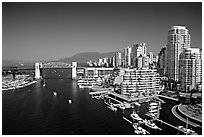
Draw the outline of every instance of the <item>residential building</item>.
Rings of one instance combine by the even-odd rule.
[[[131,67],[131,46],[130,48],[129,46],[125,48],[124,51],[124,66],[125,68],[130,67]]]
[[[179,71],[179,55],[183,52],[185,48],[190,48],[190,35],[188,29],[187,30],[185,26],[173,26],[168,32],[167,52],[167,74],[169,78],[174,80],[178,81]]]
[[[157,63],[160,75],[164,76],[166,74],[167,66],[167,54],[166,47],[165,47],[163,48],[162,48],[158,55],[158,63]]]
[[[180,64],[179,68],[180,72],[179,75],[179,79],[181,83],[181,90],[186,91],[193,90],[191,89],[196,89],[200,91],[201,91],[202,75],[202,56],[201,49],[197,48],[187,48],[189,49],[185,49],[183,53],[180,54]]]
[[[120,52],[116,52],[115,57],[115,66],[117,67],[121,67],[122,65],[122,53]]]
[[[123,80],[121,88],[122,94],[138,95],[143,94],[147,95],[157,93],[155,92],[159,93],[161,90],[160,83],[160,79],[159,75],[156,71],[155,69],[141,68],[143,69],[125,69],[124,75],[123,76]]]
[[[139,43],[141,44],[137,44],[133,45],[132,50],[132,65],[133,67],[137,67],[138,66],[137,62],[138,64],[138,59],[137,58],[142,56],[146,56],[146,48],[145,43]]]

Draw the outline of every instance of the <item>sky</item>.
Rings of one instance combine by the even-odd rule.
[[[182,25],[186,26],[190,33],[191,37],[191,47],[202,48],[202,2],[187,3],[167,2],[162,3],[156,2],[152,3],[148,2],[142,3],[137,2],[129,3],[122,2],[110,3],[73,3],[69,2],[65,3],[33,3],[29,2],[25,3],[19,2],[15,3],[11,2],[2,2],[2,60],[25,60],[29,61],[38,60],[53,60],[72,56],[78,53],[87,52],[97,52],[102,53],[116,51],[122,51],[126,47],[138,43],[146,43],[147,51],[152,52],[156,55],[158,54],[162,47],[166,47],[168,30],[175,25]]]

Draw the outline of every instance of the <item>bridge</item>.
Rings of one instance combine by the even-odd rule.
[[[22,68],[12,67],[7,69],[3,69],[2,73],[3,72],[9,72],[13,74],[14,74],[19,71],[25,70],[29,70],[34,71],[35,74],[35,78],[38,79],[42,78],[42,70],[49,69],[71,69],[72,71],[72,79],[78,79],[76,78],[81,76],[80,75],[84,77],[94,77],[103,76],[111,74],[114,69],[115,68],[103,68],[85,67],[77,67],[77,62],[72,62],[72,64],[68,64],[63,62],[51,62],[43,64],[42,62],[36,62],[34,66],[35,67],[26,68]]]

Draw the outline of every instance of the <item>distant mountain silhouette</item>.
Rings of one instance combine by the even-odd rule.
[[[71,62],[76,61],[78,63],[86,63],[86,62],[91,60],[92,61],[96,61],[101,58],[105,58],[105,57],[109,58],[114,56],[116,52],[101,53],[95,52],[87,52],[83,53],[79,53],[71,57],[67,58],[59,59],[58,61],[62,62],[71,63]]]
[[[86,63],[86,62],[91,60],[92,61],[98,61],[98,59],[107,57],[108,58],[113,57],[117,51],[113,52],[102,53],[94,52],[88,52],[80,53],[76,54],[71,57],[64,58],[56,60],[48,61],[28,61],[12,60],[2,60],[2,66],[19,66],[17,67],[21,66],[21,68],[23,63],[23,66],[34,66],[34,63],[37,62],[44,62],[42,63],[51,62],[62,62],[71,64],[74,60],[75,61],[80,64],[84,66]]]

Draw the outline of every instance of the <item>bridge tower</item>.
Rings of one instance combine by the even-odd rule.
[[[72,79],[76,79],[77,77],[77,62],[72,62]]]
[[[42,67],[42,62],[38,62],[36,63],[35,64],[35,79],[37,79],[41,78],[41,70],[40,70]]]

